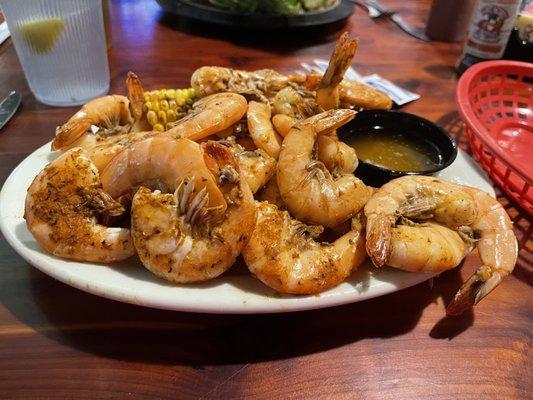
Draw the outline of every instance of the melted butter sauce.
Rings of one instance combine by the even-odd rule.
[[[404,171],[421,172],[429,170],[439,165],[441,161],[441,157],[439,151],[431,144],[425,141],[400,133],[396,133],[380,129],[376,129],[365,134],[360,133],[349,138],[345,141],[356,150],[357,156],[362,161],[381,167],[397,171]]]

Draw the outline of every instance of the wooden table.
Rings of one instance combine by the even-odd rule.
[[[437,399],[531,399],[533,391],[530,347],[533,328],[533,313],[531,220],[520,215],[515,206],[502,198],[514,219],[523,246],[516,271],[474,310],[456,318],[445,318],[444,307],[465,277],[478,265],[477,257],[468,257],[462,268],[443,273],[431,286],[427,283],[370,301],[328,309],[290,314],[246,316],[204,315],[162,311],[124,304],[87,294],[51,279],[26,263],[0,237],[0,398],[116,399],[256,398]],[[336,37],[345,29],[361,39],[354,66],[360,73],[377,73],[421,94],[423,98],[403,108],[436,121],[457,135],[460,143],[466,146],[454,101],[455,83],[453,67],[461,51],[461,44],[424,43],[411,38],[386,21],[373,22],[359,8],[346,24],[287,35],[268,33],[248,34],[165,16],[153,0],[112,2],[111,7],[113,47],[109,54],[112,93],[124,93],[126,72],[131,69],[141,75],[146,87],[186,87],[191,72],[200,65],[221,65],[252,69],[266,67],[289,71],[302,62],[329,55]],[[29,153],[51,139],[55,126],[65,121],[75,109],[51,108],[38,103],[30,92],[10,40],[0,47],[0,97],[13,88],[23,93],[23,107],[0,133],[0,182],[4,181],[13,168]],[[429,7],[429,1],[388,2],[414,23],[423,24]]]

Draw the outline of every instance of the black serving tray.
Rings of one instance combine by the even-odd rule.
[[[343,0],[337,5],[329,9],[299,15],[289,16],[279,16],[248,14],[241,14],[228,11],[205,5],[194,3],[189,0],[156,0],[159,4],[166,12],[179,15],[185,17],[221,25],[251,29],[269,30],[315,26],[328,24],[346,19],[354,12],[354,4],[349,0]]]

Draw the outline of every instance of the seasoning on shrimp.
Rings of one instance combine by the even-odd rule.
[[[110,95],[97,98],[85,104],[64,124],[56,129],[56,134],[52,144],[52,150],[65,150],[77,146],[88,149],[100,144],[108,138],[117,135],[127,133],[133,130],[140,131],[143,127],[138,125],[142,110],[142,88],[136,75],[129,73],[127,80],[127,85],[129,97],[118,95]]]
[[[281,145],[282,139],[277,133],[274,128],[271,121],[271,114],[270,105],[253,101],[249,101],[246,117],[247,115],[248,132],[257,147],[263,150],[276,160],[278,157]]]
[[[115,156],[105,167],[101,174],[101,181],[104,188],[114,199],[134,191],[142,185],[146,186],[165,187],[172,191],[176,189],[177,182],[186,178],[195,177],[195,191],[203,190],[209,194],[209,200],[207,206],[213,209],[213,218],[222,215],[227,207],[227,203],[215,177],[206,164],[205,155],[198,143],[185,139],[176,139],[163,135],[154,136],[132,143]]]
[[[173,127],[164,133],[169,136],[187,138],[194,141],[200,140],[217,133],[223,131],[238,122],[245,114],[247,110],[247,101],[243,96],[233,93],[218,93],[203,98],[194,103],[192,109],[187,116],[178,121]]]
[[[142,187],[135,194],[132,205],[132,233],[135,247],[144,266],[158,276],[173,282],[184,283],[202,281],[214,278],[228,269],[247,243],[256,223],[256,211],[252,194],[245,181],[239,177],[239,167],[232,153],[227,147],[215,142],[202,143],[203,152],[211,171],[215,175],[229,207],[215,220],[209,206],[209,193],[205,187],[197,186],[198,180],[193,174],[178,181],[174,193],[163,193]]]
[[[517,256],[517,243],[512,228],[512,224],[503,207],[493,198],[479,189],[458,185],[432,177],[420,176],[407,176],[391,181],[376,191],[365,206],[367,237],[366,250],[376,266],[388,265],[408,271],[437,272],[449,269],[458,265],[475,244],[483,264],[463,285],[447,309],[448,314],[455,315],[476,304],[499,284],[503,278],[513,270]]]
[[[277,181],[282,199],[292,215],[303,222],[332,227],[352,218],[356,213],[360,211],[370,197],[372,190],[352,174],[333,175],[316,156],[316,143],[318,135],[338,128],[353,118],[356,112],[346,109],[338,109],[325,112],[309,118],[296,124],[284,139],[277,166]]]
[[[247,150],[244,147],[237,143],[235,137],[231,136],[218,141],[230,149],[234,155],[239,165],[241,173],[241,177],[245,179],[253,194],[254,194],[259,190],[275,175],[276,165],[276,160],[261,149]]]
[[[361,226],[357,218],[353,220],[351,230],[332,243],[322,243],[314,240],[322,233],[323,228],[319,226],[308,226],[290,217],[288,211],[280,211],[275,205],[265,202],[257,203],[258,213],[257,223],[249,242],[243,252],[243,256],[250,271],[260,280],[280,293],[301,294],[314,294],[322,292],[343,282],[366,258],[364,247],[364,237]]]
[[[105,214],[120,215],[125,209],[102,189],[98,171],[89,158],[87,152],[80,148],[72,148],[47,165],[36,177],[30,186],[26,197],[24,217],[28,228],[40,245],[47,251],[59,257],[81,261],[111,262],[126,259],[134,254],[133,244],[128,229],[104,226],[98,223],[99,216]]]

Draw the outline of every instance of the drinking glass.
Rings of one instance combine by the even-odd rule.
[[[54,106],[68,106],[84,104],[90,99],[106,94],[109,89],[109,72],[101,0],[0,0],[0,6],[9,28],[20,61],[31,90],[40,102]]]

